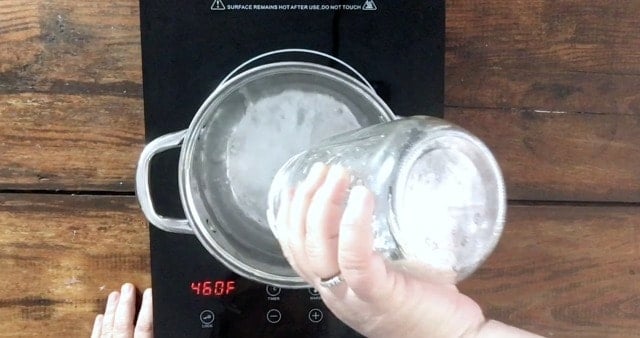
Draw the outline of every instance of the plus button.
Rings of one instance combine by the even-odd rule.
[[[314,323],[317,323],[323,320],[323,314],[321,310],[316,308],[309,310],[308,316],[309,320]]]

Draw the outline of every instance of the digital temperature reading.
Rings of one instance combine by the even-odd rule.
[[[231,280],[206,280],[208,281],[191,282],[191,289],[194,294],[201,296],[211,296],[216,297],[225,296],[230,294],[236,289],[235,285],[235,281]]]

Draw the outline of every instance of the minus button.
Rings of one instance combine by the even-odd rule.
[[[279,310],[275,309],[270,309],[267,313],[266,315],[267,321],[273,324],[274,324],[278,323],[281,319],[281,313]]]

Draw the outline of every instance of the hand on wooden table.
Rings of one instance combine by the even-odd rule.
[[[120,292],[116,291],[112,292],[108,297],[105,313],[97,315],[95,320],[91,338],[107,337],[122,338],[153,338],[153,325],[152,298],[151,289],[146,289],[143,294],[141,306],[136,320],[136,291],[134,286],[129,283],[124,283]]]

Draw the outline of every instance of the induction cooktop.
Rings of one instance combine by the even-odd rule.
[[[311,49],[332,55],[347,62],[366,77],[378,94],[397,115],[443,115],[445,10],[444,0],[432,1],[349,0],[345,1],[200,0],[192,1],[166,0],[140,0],[146,141],[150,141],[162,135],[187,128],[199,107],[225,76],[243,61],[272,50],[291,48]],[[164,232],[150,225],[151,268],[154,303],[154,333],[159,337],[361,337],[327,310],[315,289],[290,290],[257,283],[237,275],[213,258],[194,236]],[[155,208],[161,215],[184,218],[177,184],[179,148],[156,156],[151,165],[150,185]],[[331,61],[298,55],[295,61],[310,61],[336,67]],[[289,56],[277,56],[267,61],[282,61]]]

